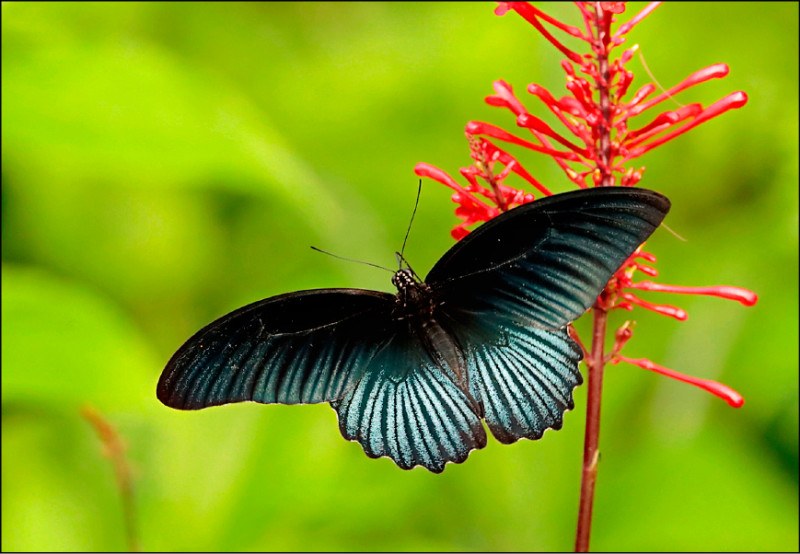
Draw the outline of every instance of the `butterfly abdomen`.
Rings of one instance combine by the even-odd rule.
[[[468,375],[466,369],[466,363],[463,353],[451,334],[446,331],[432,316],[421,322],[420,328],[422,342],[431,357],[447,376],[466,393],[469,393]]]

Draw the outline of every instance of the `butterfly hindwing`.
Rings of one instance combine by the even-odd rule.
[[[194,335],[171,357],[159,381],[156,395],[165,405],[181,409],[194,409],[240,401],[289,404],[322,402],[337,399],[360,377],[374,353],[387,338],[386,330],[395,299],[391,294],[353,289],[320,289],[280,295],[245,306],[213,322]]]
[[[444,303],[475,313],[486,314],[490,317],[520,322],[546,329],[558,329],[582,315],[594,302],[613,274],[635,250],[657,228],[669,209],[669,201],[661,195],[649,190],[624,187],[608,187],[575,191],[540,199],[507,212],[477,228],[449,250],[437,263],[426,278]]]
[[[457,385],[449,368],[442,368],[442,360],[427,348],[425,337],[399,326],[391,340],[377,352],[360,381],[341,400],[331,403],[338,415],[341,433],[346,439],[358,441],[370,457],[389,456],[400,468],[407,469],[420,465],[436,473],[442,472],[447,462],[463,463],[471,450],[482,448],[486,445],[486,435],[479,416],[475,410],[476,402]]]
[[[497,347],[480,345],[471,349],[472,358],[470,368],[480,390],[487,424],[492,433],[498,441],[508,444],[522,438],[534,440],[540,438],[546,429],[561,429],[564,411],[574,408],[572,390],[583,381],[577,365],[583,355],[567,334],[566,330],[550,331],[532,328],[516,327],[508,330],[508,345]]]
[[[492,318],[459,311],[452,306],[442,305],[437,309],[436,316],[458,344],[463,356],[468,374],[471,396],[478,400],[485,420],[492,434],[501,442],[507,444],[522,438],[539,439],[547,428],[559,429],[562,425],[563,413],[574,406],[572,392],[583,380],[578,368],[583,353],[564,328],[551,331],[507,322],[503,319]]]

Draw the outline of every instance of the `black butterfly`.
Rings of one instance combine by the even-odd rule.
[[[655,192],[638,188],[610,187],[588,189],[551,196],[517,207],[480,226],[445,253],[422,283],[407,269],[399,269],[392,278],[398,294],[358,289],[321,289],[294,292],[264,299],[229,313],[200,330],[173,355],[160,377],[156,395],[167,406],[187,410],[242,401],[289,404],[329,402],[338,414],[340,431],[347,440],[358,440],[369,457],[389,456],[403,470],[419,465],[439,474],[448,462],[463,463],[471,450],[484,447],[487,440],[482,418],[498,441],[508,444],[522,438],[539,439],[547,428],[561,428],[563,412],[573,407],[572,390],[583,381],[577,367],[582,354],[565,327],[592,306],[612,275],[661,222],[670,208],[670,200]]]

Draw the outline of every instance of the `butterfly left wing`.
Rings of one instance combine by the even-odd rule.
[[[356,289],[321,289],[294,292],[273,297],[245,306],[218,319],[196,333],[171,357],[159,380],[156,394],[164,405],[180,409],[195,409],[241,401],[290,404],[323,402],[337,399],[360,378],[372,356],[389,337],[387,330],[395,300],[392,294]]]

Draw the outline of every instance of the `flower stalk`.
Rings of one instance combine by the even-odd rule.
[[[533,201],[536,195],[551,195],[551,190],[536,179],[501,143],[548,156],[562,171],[566,181],[579,188],[594,186],[635,186],[642,178],[645,167],[629,167],[629,162],[732,109],[740,108],[748,101],[745,92],[735,91],[707,107],[695,102],[656,114],[638,128],[632,120],[680,93],[715,78],[725,78],[730,68],[720,63],[698,70],[676,85],[657,95],[658,86],[648,82],[629,95],[635,74],[625,67],[639,47],[635,45],[614,56],[615,50],[625,44],[627,33],[655,11],[661,3],[653,2],[613,31],[617,16],[625,12],[625,2],[575,2],[583,28],[562,22],[527,2],[498,2],[495,14],[517,13],[567,58],[560,63],[565,73],[567,95],[558,98],[539,84],[531,83],[524,89],[559,121],[564,130],[556,130],[528,110],[508,82],[500,80],[493,82],[494,94],[484,98],[487,104],[509,112],[519,132],[512,132],[490,123],[470,121],[465,128],[472,164],[459,170],[468,184],[463,186],[444,171],[424,162],[414,168],[418,176],[431,178],[454,190],[455,214],[461,220],[450,233],[458,241],[474,226],[518,205]],[[623,361],[693,385],[718,396],[736,408],[745,402],[741,395],[729,387],[713,381],[688,376],[645,359],[626,358],[619,352],[633,336],[633,323],[627,322],[615,332],[615,340],[610,353],[604,351],[609,311],[644,309],[684,322],[688,313],[675,305],[653,303],[637,296],[642,292],[715,296],[751,306],[758,300],[754,292],[731,286],[690,287],[634,280],[638,271],[651,279],[657,278],[656,257],[641,246],[616,272],[594,304],[591,348],[588,352],[571,325],[569,331],[583,350],[588,371],[588,396],[579,512],[575,551],[588,551],[595,484],[597,479],[600,411],[604,365]],[[571,50],[556,37],[559,32],[587,43],[587,54]],[[530,192],[505,184],[508,178],[520,179]]]

